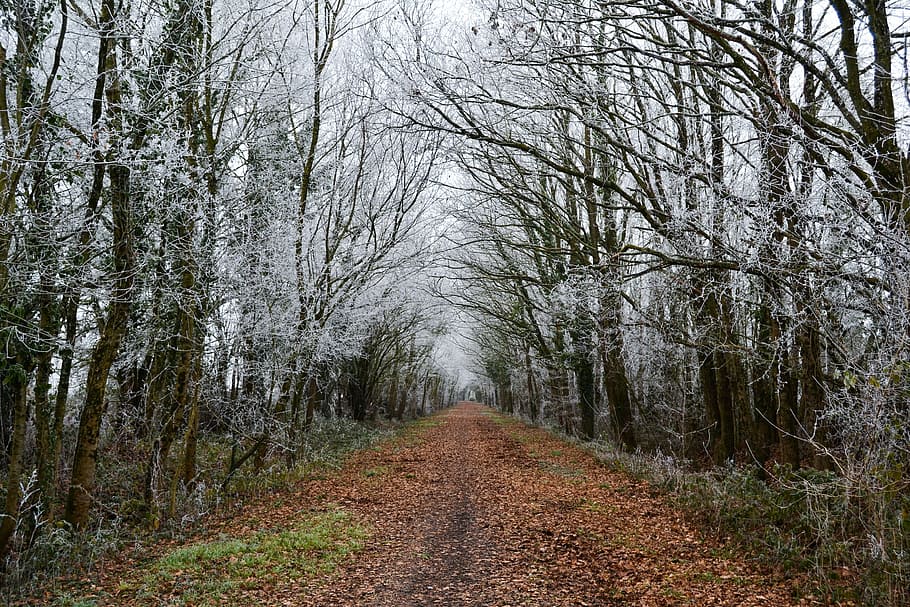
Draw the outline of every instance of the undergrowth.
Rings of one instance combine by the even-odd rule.
[[[804,574],[806,580],[803,591],[833,603],[840,601],[859,601],[864,605],[893,607],[910,604],[910,494],[886,491],[873,479],[808,469],[794,470],[784,466],[774,467],[761,478],[755,466],[730,466],[706,472],[694,471],[672,456],[623,453],[610,443],[596,442],[593,449],[598,458],[612,468],[648,482],[659,489],[700,524],[762,564],[790,575]]]
[[[303,440],[291,466],[285,452],[269,451],[258,469],[250,463],[234,474],[226,491],[221,488],[227,469],[226,459],[231,450],[227,441],[212,440],[200,446],[198,458],[199,481],[189,488],[175,482],[161,509],[166,514],[160,518],[153,516],[144,500],[140,500],[145,458],[128,447],[113,441],[109,449],[118,451],[118,465],[100,466],[98,482],[100,495],[96,503],[106,507],[97,510],[89,528],[81,532],[75,532],[59,522],[36,529],[27,523],[45,519],[33,504],[33,510],[24,509],[14,549],[6,558],[0,582],[0,605],[13,605],[15,600],[61,585],[57,578],[78,574],[91,579],[93,568],[99,559],[122,550],[126,546],[138,547],[165,537],[176,538],[186,537],[203,527],[208,516],[216,512],[239,507],[246,501],[287,488],[302,479],[323,476],[340,467],[348,455],[391,436],[401,429],[399,425],[374,426],[345,419],[317,419]],[[174,460],[169,469],[178,468]]]

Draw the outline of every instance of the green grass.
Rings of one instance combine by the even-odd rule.
[[[498,425],[503,426],[514,426],[520,424],[521,422],[515,418],[510,416],[505,416],[498,413],[492,412],[487,415],[490,417],[491,421]]]
[[[712,572],[707,571],[705,572],[701,572],[695,573],[692,577],[693,580],[697,582],[712,583],[720,583],[722,580],[720,576]]]
[[[89,570],[99,558],[116,554],[128,545],[152,543],[162,536],[173,538],[187,537],[205,529],[208,512],[232,508],[234,504],[268,497],[292,487],[301,480],[324,479],[343,466],[348,457],[356,451],[369,449],[380,453],[409,432],[416,437],[424,429],[441,424],[443,420],[432,417],[414,422],[376,425],[343,419],[317,419],[308,432],[300,438],[295,462],[290,462],[284,453],[270,454],[260,471],[248,463],[235,474],[226,491],[221,491],[226,455],[230,453],[232,444],[228,437],[206,436],[199,444],[198,464],[199,476],[211,481],[197,485],[193,494],[187,495],[181,486],[177,493],[177,512],[162,521],[158,530],[150,530],[147,505],[136,497],[135,487],[141,484],[147,460],[133,444],[122,445],[114,466],[110,457],[99,469],[99,487],[105,488],[98,501],[105,505],[103,512],[113,512],[117,515],[92,523],[92,533],[74,534],[60,527],[39,536],[0,577],[1,597],[12,601],[31,596],[52,596],[52,607],[93,607],[96,603],[89,590],[66,578],[56,578]],[[142,586],[140,579],[122,582],[119,592],[134,592]],[[173,458],[167,467],[173,471],[179,464]]]
[[[413,422],[412,426],[415,428],[433,428],[438,426],[442,424],[443,420],[438,416],[434,416],[428,417],[421,418],[414,422]]]
[[[688,600],[688,596],[682,592],[674,588],[670,587],[663,587],[662,590],[662,594],[666,597],[677,601],[682,600]]]
[[[363,472],[364,476],[370,478],[385,475],[389,471],[388,467],[384,466],[376,466],[368,469]]]
[[[165,603],[172,605],[221,605],[238,591],[255,588],[274,586],[309,578],[332,571],[347,555],[362,548],[367,533],[343,511],[335,510],[305,518],[286,530],[257,532],[247,537],[223,539],[180,548],[160,558],[152,564],[137,590],[137,597],[155,604]]]
[[[434,416],[421,418],[415,421],[406,424],[399,432],[395,442],[395,449],[398,450],[415,447],[421,444],[426,438],[426,433],[430,430],[444,424],[444,419],[435,414]]]

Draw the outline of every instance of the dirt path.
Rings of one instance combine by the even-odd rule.
[[[465,403],[422,422],[398,439],[353,455],[336,475],[309,480],[297,491],[245,509],[244,513],[209,530],[212,537],[238,537],[238,528],[257,532],[287,529],[319,511],[343,511],[369,532],[362,550],[343,558],[331,574],[252,574],[230,599],[191,600],[186,593],[141,597],[139,581],[148,565],[122,564],[108,569],[98,582],[106,598],[91,605],[243,605],[428,607],[438,605],[465,607],[664,605],[795,605],[790,589],[784,582],[772,582],[720,547],[709,544],[673,510],[653,496],[646,485],[606,469],[584,451],[475,404]],[[175,593],[182,582],[178,572],[168,585]]]
[[[544,433],[496,415],[477,405],[463,403],[440,416],[419,441],[358,458],[335,501],[364,519],[375,530],[368,548],[339,569],[326,585],[301,597],[302,605],[446,606],[669,605],[793,605],[788,588],[770,583],[741,562],[714,555],[722,552],[702,542],[680,516],[650,496],[647,487],[606,470],[589,455]]]

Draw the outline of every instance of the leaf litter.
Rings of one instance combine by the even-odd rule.
[[[462,404],[416,424],[401,437],[352,455],[341,469],[327,477],[314,477],[276,499],[261,499],[235,515],[214,521],[206,535],[223,539],[291,528],[320,512],[345,512],[365,535],[358,548],[328,567],[296,575],[302,568],[289,567],[290,576],[277,585],[273,575],[243,580],[242,591],[219,604],[282,605],[299,607],[358,606],[395,607],[468,606],[535,607],[636,605],[751,606],[812,604],[809,598],[796,599],[797,583],[734,556],[714,539],[707,538],[645,483],[608,469],[590,454],[539,429],[527,427],[471,402]],[[141,557],[124,557],[107,564],[92,583],[94,605],[147,605],[149,597],[137,597],[135,579],[141,579],[150,559],[182,547],[174,543],[162,543]],[[168,601],[162,596],[157,604],[192,605],[192,600]]]

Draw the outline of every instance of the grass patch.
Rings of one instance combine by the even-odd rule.
[[[712,572],[700,572],[692,575],[692,579],[696,582],[709,583],[720,583],[722,580],[720,576]]]
[[[363,472],[364,476],[370,478],[384,475],[388,473],[389,469],[385,466],[376,466],[368,469]]]
[[[259,469],[248,463],[236,472],[226,490],[220,490],[233,441],[227,436],[208,435],[200,439],[197,465],[200,480],[189,494],[181,484],[174,495],[176,511],[159,520],[157,529],[150,529],[148,507],[136,495],[136,489],[143,481],[147,459],[142,446],[127,442],[108,445],[98,469],[99,503],[105,504],[86,531],[77,534],[63,527],[55,527],[28,541],[15,542],[16,548],[6,560],[4,573],[0,573],[0,596],[10,602],[33,596],[50,596],[54,607],[91,607],[97,600],[71,578],[89,576],[98,559],[118,553],[126,546],[155,543],[160,538],[186,538],[205,529],[208,516],[212,513],[284,491],[302,480],[323,479],[342,466],[353,452],[369,449],[380,452],[404,436],[416,436],[424,429],[444,423],[435,416],[408,423],[364,423],[341,418],[329,419],[318,417],[308,431],[299,437],[293,460],[284,449],[269,449]],[[116,591],[132,593],[142,585],[134,579]],[[175,470],[179,464],[175,455],[167,465],[168,470]],[[174,448],[172,453],[182,453],[182,449]],[[165,511],[168,504],[159,504]]]
[[[525,446],[529,445],[532,441],[532,437],[528,435],[518,431],[511,431],[509,434],[510,438],[519,444]]]
[[[505,415],[502,414],[493,410],[488,409],[483,411],[483,414],[489,418],[494,423],[501,426],[513,426],[522,422],[514,417]]]
[[[670,587],[662,587],[662,594],[666,597],[670,599],[677,600],[688,600],[688,596],[682,592],[674,588]]]
[[[419,419],[412,424],[413,428],[421,429],[426,428],[434,428],[442,424],[443,420],[438,416],[432,416]]]
[[[395,442],[397,450],[415,447],[425,440],[426,432],[445,423],[445,420],[438,415],[432,415],[434,416],[421,418],[413,422],[407,424],[401,432]]]
[[[152,564],[137,591],[137,596],[149,604],[161,604],[164,598],[172,605],[218,605],[228,603],[241,591],[261,587],[275,587],[332,571],[344,557],[362,548],[367,533],[343,511],[336,510],[305,518],[286,530],[275,532],[259,532],[244,538],[229,538],[180,548],[160,558]]]

